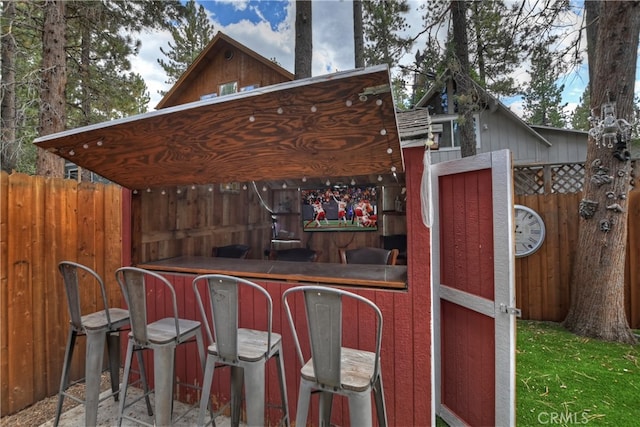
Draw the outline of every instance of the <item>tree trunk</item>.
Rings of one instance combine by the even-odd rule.
[[[65,2],[61,0],[50,0],[45,2],[44,11],[42,77],[40,95],[41,101],[39,134],[42,136],[65,130],[66,114],[65,86],[67,81],[65,58],[65,30],[66,26],[65,17]],[[36,174],[53,177],[64,177],[64,159],[54,154],[38,148],[38,155],[36,169]]]
[[[365,66],[364,59],[364,50],[363,15],[362,0],[353,0],[353,17],[354,25],[353,23],[354,33],[354,58],[355,68],[362,68]]]
[[[587,54],[590,62],[592,57],[595,62],[596,56],[595,52],[598,36],[598,17],[600,13],[600,9],[601,5],[600,1],[586,1],[585,4],[586,33],[587,39]],[[589,84],[595,81],[593,74],[596,63],[589,65]]]
[[[624,303],[624,273],[627,236],[628,196],[632,177],[628,152],[620,141],[628,137],[617,131],[617,138],[595,138],[590,134],[585,168],[584,197],[580,205],[579,240],[574,262],[571,286],[571,305],[564,324],[567,329],[579,335],[611,341],[635,343],[636,339],[628,325]],[[595,53],[595,58],[589,57],[589,64],[593,78],[591,85],[591,107],[594,115],[600,116],[600,107],[609,101],[616,103],[616,118],[631,119],[632,113],[640,20],[640,2],[621,2],[603,1],[600,6]]]
[[[2,63],[1,70],[1,84],[2,90],[0,95],[1,99],[0,116],[2,126],[0,155],[1,159],[1,169],[10,172],[16,168],[17,162],[18,150],[16,138],[16,101],[15,78],[16,72],[15,65],[16,41],[13,33],[15,14],[15,2],[11,0],[3,2],[2,21],[1,59]]]
[[[457,85],[456,98],[458,105],[460,140],[462,157],[472,156],[476,154],[476,146],[472,107],[474,103],[471,94],[470,69],[469,62],[467,28],[466,9],[467,5],[465,0],[452,1],[451,5],[453,32],[454,56],[453,77]]]
[[[312,0],[296,0],[295,42],[295,70],[294,74],[296,79],[312,77]]]

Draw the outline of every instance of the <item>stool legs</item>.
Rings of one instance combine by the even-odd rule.
[[[240,421],[241,406],[242,396],[242,388],[244,380],[244,370],[237,366],[231,366],[231,417],[232,426],[238,426]]]
[[[296,419],[295,426],[306,426],[308,412],[312,388],[311,384],[304,380],[302,380],[300,385],[297,408]]]
[[[70,329],[67,341],[67,345],[65,351],[64,362],[61,377],[59,392],[58,397],[58,401],[54,423],[54,427],[58,426],[66,390],[68,385],[69,368],[71,364],[77,333],[72,329]]]
[[[96,425],[99,400],[101,376],[103,360],[106,330],[102,329],[87,332],[87,342],[85,360],[85,425]],[[68,378],[77,336],[79,334],[74,330],[70,328],[60,385],[58,403],[54,422],[54,426],[58,426],[61,414],[64,399],[69,383]],[[113,371],[112,373],[112,389],[117,390],[119,380],[113,381]],[[110,360],[110,365],[113,367],[116,362]]]
[[[159,426],[166,426],[171,425],[172,421],[173,387],[173,379],[175,346],[161,346],[153,349],[154,357],[154,372],[155,394],[155,424]]]
[[[378,420],[378,425],[381,427],[387,427],[387,418],[383,387],[382,380],[382,376],[380,373],[377,380],[373,386],[374,399],[375,401]]]
[[[286,387],[286,382],[284,362],[283,358],[281,357],[282,353],[282,342],[280,342],[278,346],[278,350],[275,356],[277,360],[278,374],[279,381],[280,385],[281,401],[283,413],[284,426],[289,427],[291,422],[290,418],[288,401]]]
[[[329,427],[330,425],[332,408],[333,398],[333,393],[328,392],[324,391],[319,391],[319,427]]]
[[[372,416],[371,397],[370,393],[355,393],[348,396],[349,405],[350,423],[353,426],[373,426]]]
[[[213,358],[207,356],[205,367],[203,379],[203,385],[202,394],[200,402],[199,411],[197,422],[197,426],[203,426],[205,413],[209,405],[211,388],[215,367],[215,362]],[[215,425],[215,420],[212,424]]]
[[[107,334],[107,347],[109,363],[110,376],[112,393],[114,394],[114,400],[117,401],[119,396],[118,394],[120,379],[119,381],[120,358],[120,332],[112,332]]]
[[[133,341],[130,338],[128,342],[126,357],[125,360],[125,365],[123,375],[123,382],[120,389],[119,401],[118,418],[117,425],[120,427],[122,422],[122,417],[124,413],[124,409],[126,400],[126,394],[128,386],[128,380],[130,372],[134,345]]]
[[[85,368],[85,425],[89,426],[93,426],[97,425],[97,415],[99,399],[102,367],[105,343],[105,330],[93,330],[87,332],[87,342]]]
[[[264,425],[265,411],[265,364],[261,362],[247,365],[244,369],[247,371],[245,377],[246,384],[245,391],[246,396],[247,424],[250,426],[255,426]]]

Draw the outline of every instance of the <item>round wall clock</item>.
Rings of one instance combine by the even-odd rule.
[[[530,255],[537,251],[543,243],[545,236],[545,228],[544,221],[538,213],[529,207],[521,205],[515,205],[515,253],[516,257],[522,257]]]

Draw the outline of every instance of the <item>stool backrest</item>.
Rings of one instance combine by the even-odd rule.
[[[146,296],[148,291],[149,282],[152,281],[158,287],[157,292],[167,291],[173,311],[176,332],[175,336],[179,342],[180,338],[179,318],[175,291],[172,284],[163,276],[152,271],[134,267],[123,267],[116,270],[115,274],[125,299],[130,315],[131,331],[135,340],[139,345],[148,346],[149,344],[147,329],[148,317]]]
[[[299,248],[293,248],[277,250],[272,252],[272,258],[276,260],[283,261],[308,262],[316,262],[321,252],[310,249],[301,247]]]
[[[363,247],[359,248],[346,250],[342,249],[339,250],[341,263],[346,264],[366,264],[389,265],[395,265],[397,257],[399,252],[398,249],[390,249],[392,250],[372,247]]]
[[[240,244],[225,245],[227,246],[213,247],[212,250],[212,256],[215,257],[233,258],[246,259],[250,251],[251,247],[246,245]]]
[[[100,275],[90,268],[81,264],[69,261],[63,261],[58,264],[58,268],[63,278],[66,294],[71,323],[76,331],[82,331],[83,327],[81,318],[83,314],[81,302],[81,293],[80,288],[82,283],[98,285],[102,299],[103,305],[109,328],[111,328],[111,321],[109,313],[109,307],[104,283]]]
[[[196,277],[191,284],[193,288],[210,344],[215,342],[219,356],[228,361],[236,362],[238,358],[238,346],[239,310],[241,302],[240,293],[254,290],[254,295],[250,295],[252,304],[258,304],[261,299],[266,305],[266,309],[268,340],[266,349],[271,349],[272,318],[273,305],[271,297],[263,287],[253,282],[237,277],[219,274],[208,274]],[[205,284],[208,305],[211,310],[207,314],[201,293],[201,284]],[[211,318],[211,326],[207,320]],[[264,298],[258,298],[254,296],[261,296]]]
[[[313,360],[314,373],[319,383],[327,387],[336,388],[341,388],[342,381],[340,377],[341,369],[341,353],[343,345],[343,303],[347,300],[358,303],[358,312],[362,317],[366,308],[370,309],[375,315],[376,322],[375,337],[375,366],[372,381],[376,381],[379,371],[379,365],[383,320],[381,311],[373,302],[359,295],[343,290],[321,286],[301,286],[287,289],[283,294],[283,302],[293,335],[296,349],[301,365],[305,364],[306,360],[301,347],[299,334],[288,301],[292,294],[303,293],[309,343],[310,356]]]

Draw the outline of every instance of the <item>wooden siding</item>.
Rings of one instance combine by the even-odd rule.
[[[587,132],[553,128],[540,126],[533,126],[533,129],[549,141],[553,145],[546,150],[547,154],[545,162],[556,162],[560,163],[567,162],[584,162],[586,158],[588,137]]]
[[[214,93],[220,96],[219,85],[237,81],[237,90],[253,85],[257,88],[263,87],[291,80],[255,59],[240,49],[227,43],[223,43],[218,50],[207,58],[207,66],[201,68],[190,75],[188,81],[176,89],[170,100],[162,108],[174,106],[200,100],[202,96]],[[231,59],[227,59],[226,55],[232,55]]]
[[[524,123],[515,120],[499,108],[494,111],[488,109],[480,112],[478,127],[481,141],[478,153],[485,153],[505,149],[511,149],[514,164],[561,162],[584,162],[586,157],[587,141],[587,133],[543,127],[534,127],[535,130],[552,145],[548,146],[541,138],[536,138]],[[460,149],[441,149],[432,151],[432,162],[436,163],[461,158]],[[435,115],[431,118],[436,122],[439,116]]]
[[[292,235],[296,240],[274,244],[274,249],[283,249],[293,247],[308,247],[321,252],[319,261],[340,263],[338,249],[366,246],[380,247],[380,235],[406,234],[406,221],[404,213],[393,212],[379,214],[380,224],[377,231],[369,232],[311,233],[302,231],[302,222],[299,212],[300,195],[296,188],[277,190],[267,187],[265,192],[259,186],[260,196],[250,187],[232,193],[222,192],[219,185],[190,187],[170,188],[164,191],[156,190],[139,192],[132,195],[132,262],[136,264],[180,256],[210,256],[212,247],[238,243],[251,246],[250,259],[262,259],[271,247],[272,223],[267,207],[277,212],[286,203],[292,211],[277,215],[278,230]],[[382,191],[396,194],[399,187],[395,186]],[[382,209],[382,195],[379,201]],[[266,207],[261,204],[261,197]]]
[[[119,256],[125,256],[124,264],[128,264],[128,242],[123,249],[121,210],[130,204],[134,214],[133,232],[123,236],[132,240],[131,248],[147,253],[177,251],[177,247],[208,249],[208,244],[199,242],[198,230],[230,241],[241,240],[244,235],[252,242],[252,253],[259,258],[270,235],[270,219],[255,195],[210,194],[207,188],[196,191],[206,192],[205,200],[194,203],[193,195],[166,196],[164,201],[154,200],[155,207],[165,202],[167,211],[155,211],[156,216],[168,216],[177,224],[196,224],[171,233],[184,236],[178,244],[153,239],[154,230],[143,236],[138,230],[142,196],[124,197],[119,186],[83,183],[67,180],[42,178],[1,172],[0,177],[0,374],[1,382],[0,399],[2,416],[15,412],[43,398],[57,393],[66,339],[68,317],[62,281],[56,264],[64,258],[88,264],[105,278],[112,304],[119,302],[120,293],[112,272],[123,264]],[[396,357],[404,363],[394,366],[385,379],[388,409],[395,413],[396,425],[413,425],[415,420],[430,419],[430,365],[428,321],[431,317],[429,249],[429,232],[421,225],[419,192],[423,148],[404,149],[408,173],[406,179],[408,192],[406,225],[409,259],[408,292],[375,291],[373,295],[385,314],[385,334],[384,369],[388,373],[391,360]],[[580,199],[579,194],[555,194],[551,195],[515,196],[515,202],[536,208],[544,217],[547,227],[547,238],[541,250],[529,257],[516,260],[517,306],[522,309],[524,319],[562,320],[569,304],[569,274],[577,240],[577,205]],[[640,204],[640,189],[631,192],[629,203],[629,231],[625,288],[629,319],[632,328],[640,328]],[[338,252],[331,240],[343,245],[349,240],[346,234],[305,233],[303,243],[319,249],[327,247],[327,258]],[[84,341],[80,340],[78,356],[72,372],[77,376],[83,371],[82,348]],[[251,230],[239,231],[233,215],[245,215]],[[221,206],[214,206],[214,202],[231,206],[231,213],[223,218],[211,219],[223,211]],[[242,209],[235,207],[234,198],[243,199],[249,206]],[[193,207],[193,212],[181,211],[179,216],[177,205]],[[266,200],[273,207],[277,198],[268,192]],[[357,239],[371,237],[376,233],[355,233]],[[223,234],[223,224],[234,230],[228,236]],[[289,374],[287,384],[295,384],[295,377]],[[143,195],[152,198],[161,196],[160,192]],[[411,389],[408,395],[393,391]],[[203,215],[198,221],[188,215]],[[156,218],[158,224],[167,218]],[[404,410],[409,404],[414,411]]]
[[[182,187],[180,193],[176,187],[163,191],[140,192],[132,195],[132,211],[133,235],[132,260],[133,264],[180,256],[210,256],[213,246],[222,246],[230,244],[245,244],[251,246],[250,258],[262,259],[264,250],[269,248],[271,236],[271,221],[269,212],[262,206],[258,197],[254,191],[241,189],[237,192],[222,192],[219,185]],[[269,200],[269,194],[262,196]]]
[[[382,352],[382,369],[389,425],[429,425],[431,421],[431,359],[430,348],[431,290],[429,280],[430,274],[429,231],[422,225],[419,200],[422,162],[422,150],[418,149],[405,156],[408,170],[407,192],[417,196],[408,198],[407,213],[411,218],[407,225],[411,238],[409,242],[411,252],[417,261],[408,267],[409,290],[401,291],[355,289],[356,293],[370,299],[380,307],[384,318]],[[291,417],[294,418],[297,405],[300,368],[285,314],[281,302],[283,291],[296,284],[266,281],[262,283],[272,297],[274,305],[273,330],[283,335],[286,380]],[[347,310],[348,317],[344,324],[350,326],[344,345],[351,346],[365,345],[373,340],[374,329],[370,327],[370,319],[360,316],[358,312]],[[166,275],[175,284],[180,314],[189,318],[201,319],[193,303],[193,294],[191,286],[194,275]],[[194,347],[176,356],[176,375],[189,384],[198,381],[202,374]],[[254,305],[254,300],[250,294],[242,294],[243,306],[239,319],[243,328],[266,328],[265,318]],[[229,379],[228,370],[220,370],[213,380],[213,401],[224,405],[229,399]],[[334,402],[332,423],[338,425],[348,425],[348,410],[344,399],[336,398]],[[267,391],[268,401],[278,402],[277,378],[275,364],[270,364],[267,370]],[[151,320],[164,316],[166,307],[152,299],[148,304]],[[296,304],[291,308],[295,318],[299,320],[304,316],[302,304]],[[282,415],[269,407],[268,414],[270,422],[276,423]],[[317,401],[311,407],[309,419],[317,418]],[[189,391],[185,388],[179,392],[187,401]]]
[[[293,74],[222,33],[218,33],[190,66],[166,95],[159,103],[158,108],[165,108],[199,100],[204,95],[209,95],[215,93],[219,94],[219,85],[234,82],[238,83],[237,90],[253,85],[257,88],[293,80]]]
[[[2,379],[1,400],[1,415],[10,414],[58,392],[68,329],[69,319],[64,286],[56,265],[63,260],[72,260],[89,266],[103,276],[111,305],[120,306],[122,297],[112,272],[121,265],[121,190],[120,186],[76,182],[71,180],[51,179],[1,172],[0,177],[0,237],[1,337],[1,352],[0,375]],[[83,376],[85,339],[79,339],[71,371],[72,379]],[[83,308],[91,312],[101,308],[98,295],[83,295]]]

